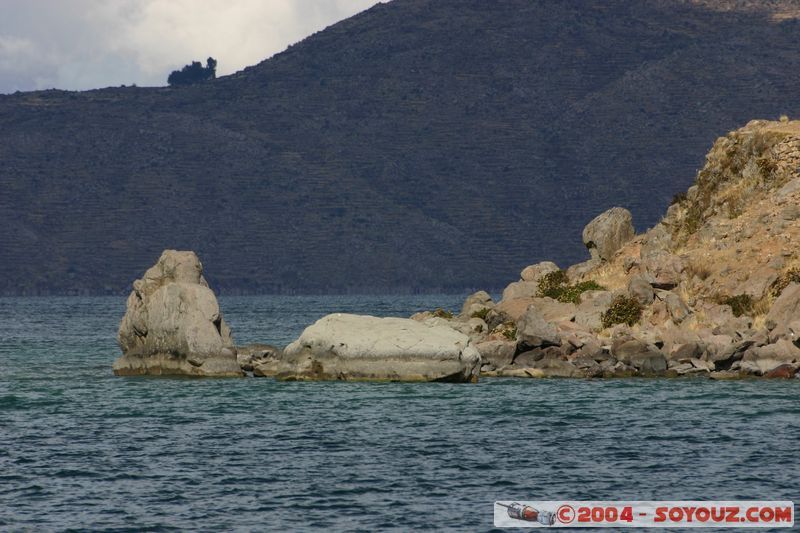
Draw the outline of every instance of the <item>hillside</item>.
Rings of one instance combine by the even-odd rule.
[[[587,255],[576,235],[596,215],[615,204],[629,207],[639,230],[656,224],[675,193],[689,187],[711,139],[756,116],[800,115],[797,87],[800,58],[796,36],[800,27],[792,2],[707,4],[660,0],[636,2],[536,2],[528,0],[398,0],[375,7],[312,36],[267,61],[216,81],[184,88],[113,88],[84,92],[43,91],[0,96],[0,225],[0,294],[121,293],[165,248],[194,249],[214,276],[209,282],[223,293],[304,291],[425,290],[501,286],[525,265],[551,258],[565,266]]]
[[[411,318],[433,325],[447,325],[469,335],[482,357],[482,372],[488,375],[527,377],[615,377],[653,375],[700,375],[722,380],[763,375],[770,378],[800,378],[800,320],[800,258],[798,254],[800,207],[800,121],[755,120],[715,141],[695,182],[685,194],[678,195],[659,224],[636,236],[629,211],[617,206],[590,221],[583,233],[582,243],[594,251],[592,259],[561,270],[550,261],[528,266],[503,291],[502,301],[495,303],[484,290],[469,296],[458,316],[443,310],[418,313]]]

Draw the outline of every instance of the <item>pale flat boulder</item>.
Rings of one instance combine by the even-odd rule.
[[[119,328],[118,342],[124,354],[112,365],[115,375],[178,375],[218,377],[242,376],[230,330],[223,320],[217,300],[202,275],[202,264],[193,252],[167,250],[162,255],[157,264],[146,272],[143,278],[134,282],[134,289],[127,300],[127,309]]]
[[[430,324],[402,318],[383,318],[346,314],[332,314],[322,318],[305,330],[298,339],[285,348],[281,369],[275,377],[286,380],[332,380],[477,382],[482,357],[467,336],[447,326]]]

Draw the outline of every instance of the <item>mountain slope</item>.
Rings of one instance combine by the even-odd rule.
[[[571,238],[596,214],[615,204],[629,206],[639,229],[655,223],[675,192],[687,188],[712,138],[753,117],[800,113],[796,91],[800,61],[797,19],[733,3],[727,11],[676,1],[612,2],[437,0],[398,0],[375,7],[312,36],[283,53],[236,74],[189,88],[113,88],[79,93],[48,91],[0,97],[0,218],[0,293],[120,292],[167,247],[195,249],[216,278],[209,281],[223,291],[428,290],[500,285],[526,265],[544,258],[573,263],[586,254]]]

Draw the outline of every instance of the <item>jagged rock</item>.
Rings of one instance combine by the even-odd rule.
[[[744,354],[741,363],[741,367],[742,371],[759,375],[765,374],[783,364],[800,363],[800,349],[787,339],[781,339],[775,343],[759,347],[751,347]]]
[[[606,361],[612,358],[611,354],[606,350],[604,350],[602,345],[596,339],[592,339],[579,348],[574,355],[577,357],[585,357],[590,358],[598,362]]]
[[[792,337],[792,332],[788,326],[800,316],[800,284],[796,283],[790,283],[782,292],[780,296],[776,299],[767,315],[765,324],[770,331],[770,339],[777,339],[788,338],[793,341],[798,340]]]
[[[345,314],[332,314],[322,318],[305,330],[300,337],[285,349],[282,366],[276,377],[285,380],[366,380],[391,381],[442,381],[465,382],[476,381],[481,365],[480,354],[467,336],[449,327],[429,324],[401,318],[382,318]]]
[[[474,344],[481,356],[482,363],[490,365],[496,369],[502,368],[512,364],[516,350],[516,342],[507,340],[491,340]]]
[[[665,251],[659,250],[642,255],[640,267],[643,276],[646,281],[656,288],[668,290],[677,286],[681,280],[681,275],[685,267],[680,257]]]
[[[584,245],[589,249],[592,258],[607,261],[626,243],[634,237],[635,233],[632,223],[631,213],[626,209],[618,207],[614,207],[597,216],[584,228],[582,236]]]
[[[745,283],[740,288],[741,293],[749,295],[755,299],[759,299],[766,295],[772,286],[778,278],[778,273],[771,267],[767,265],[760,268],[751,274]]]
[[[591,331],[598,331],[602,329],[602,314],[607,311],[615,295],[608,291],[586,291],[581,296],[581,302],[577,307],[574,318],[576,324],[578,324]]]
[[[638,301],[642,306],[646,307],[651,305],[655,297],[655,293],[649,282],[640,276],[634,276],[630,278],[627,287],[628,295]]]
[[[655,293],[658,300],[662,301],[666,305],[666,309],[670,317],[675,324],[679,324],[689,315],[690,310],[683,300],[676,294],[672,292],[661,290],[656,290]]]
[[[535,305],[530,305],[517,324],[517,342],[521,347],[530,348],[551,345],[560,345],[560,337],[555,326],[546,320]]]
[[[716,325],[720,325],[734,318],[732,309],[729,305],[725,305],[708,302],[703,302],[699,308],[705,317],[708,323]],[[722,335],[722,332],[717,333]]]
[[[529,266],[522,270],[520,275],[522,281],[529,282],[538,283],[543,276],[549,273],[554,272],[559,270],[559,267],[555,263],[548,261],[545,261]]]
[[[746,338],[751,336],[753,332],[752,329],[753,319],[747,316],[741,316],[739,317],[732,317],[726,320],[717,326],[712,330],[714,334],[721,335],[727,335],[734,338]]]
[[[697,343],[692,342],[684,344],[678,344],[672,347],[672,349],[669,353],[669,358],[673,360],[688,360],[702,355],[703,351],[702,347]]]
[[[642,256],[646,256],[658,251],[662,251],[669,252],[672,245],[672,235],[663,224],[659,224],[646,232],[643,237],[643,241],[640,254]]]
[[[621,361],[633,367],[642,374],[649,375],[663,373],[667,368],[666,359],[663,354],[657,351],[650,351],[634,355],[633,355]]]
[[[641,341],[636,339],[630,339],[628,340],[620,339],[612,345],[611,353],[615,358],[624,363],[635,368],[640,372],[644,374],[652,374],[664,372],[667,368],[666,359],[663,354],[647,345]]]
[[[237,347],[237,360],[241,368],[246,372],[253,372],[255,366],[259,365],[268,364],[272,362],[277,363],[283,351],[278,348],[267,344],[252,344],[243,346]]]
[[[492,309],[495,305],[490,295],[484,291],[478,291],[467,297],[462,307],[461,313],[461,317],[466,318],[470,318],[474,313],[479,312],[485,309]]]
[[[181,375],[218,377],[243,375],[237,360],[230,330],[223,319],[215,296],[202,276],[202,265],[194,252],[165,250],[155,266],[148,269],[141,280],[136,280],[127,302],[127,309],[119,328],[118,342],[124,354],[112,365],[115,375]]]
[[[597,342],[596,335],[592,333],[590,329],[582,325],[575,322],[566,322],[562,321],[555,324],[561,338],[562,344],[569,343],[576,349],[581,348],[587,344],[593,342],[599,345]]]

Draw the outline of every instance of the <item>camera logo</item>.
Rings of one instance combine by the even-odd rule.
[[[537,509],[531,506],[525,505],[515,502],[508,504],[497,502],[497,505],[506,508],[508,516],[513,519],[529,522],[537,522],[542,525],[549,526],[554,525],[556,518],[555,513],[549,511]]]

